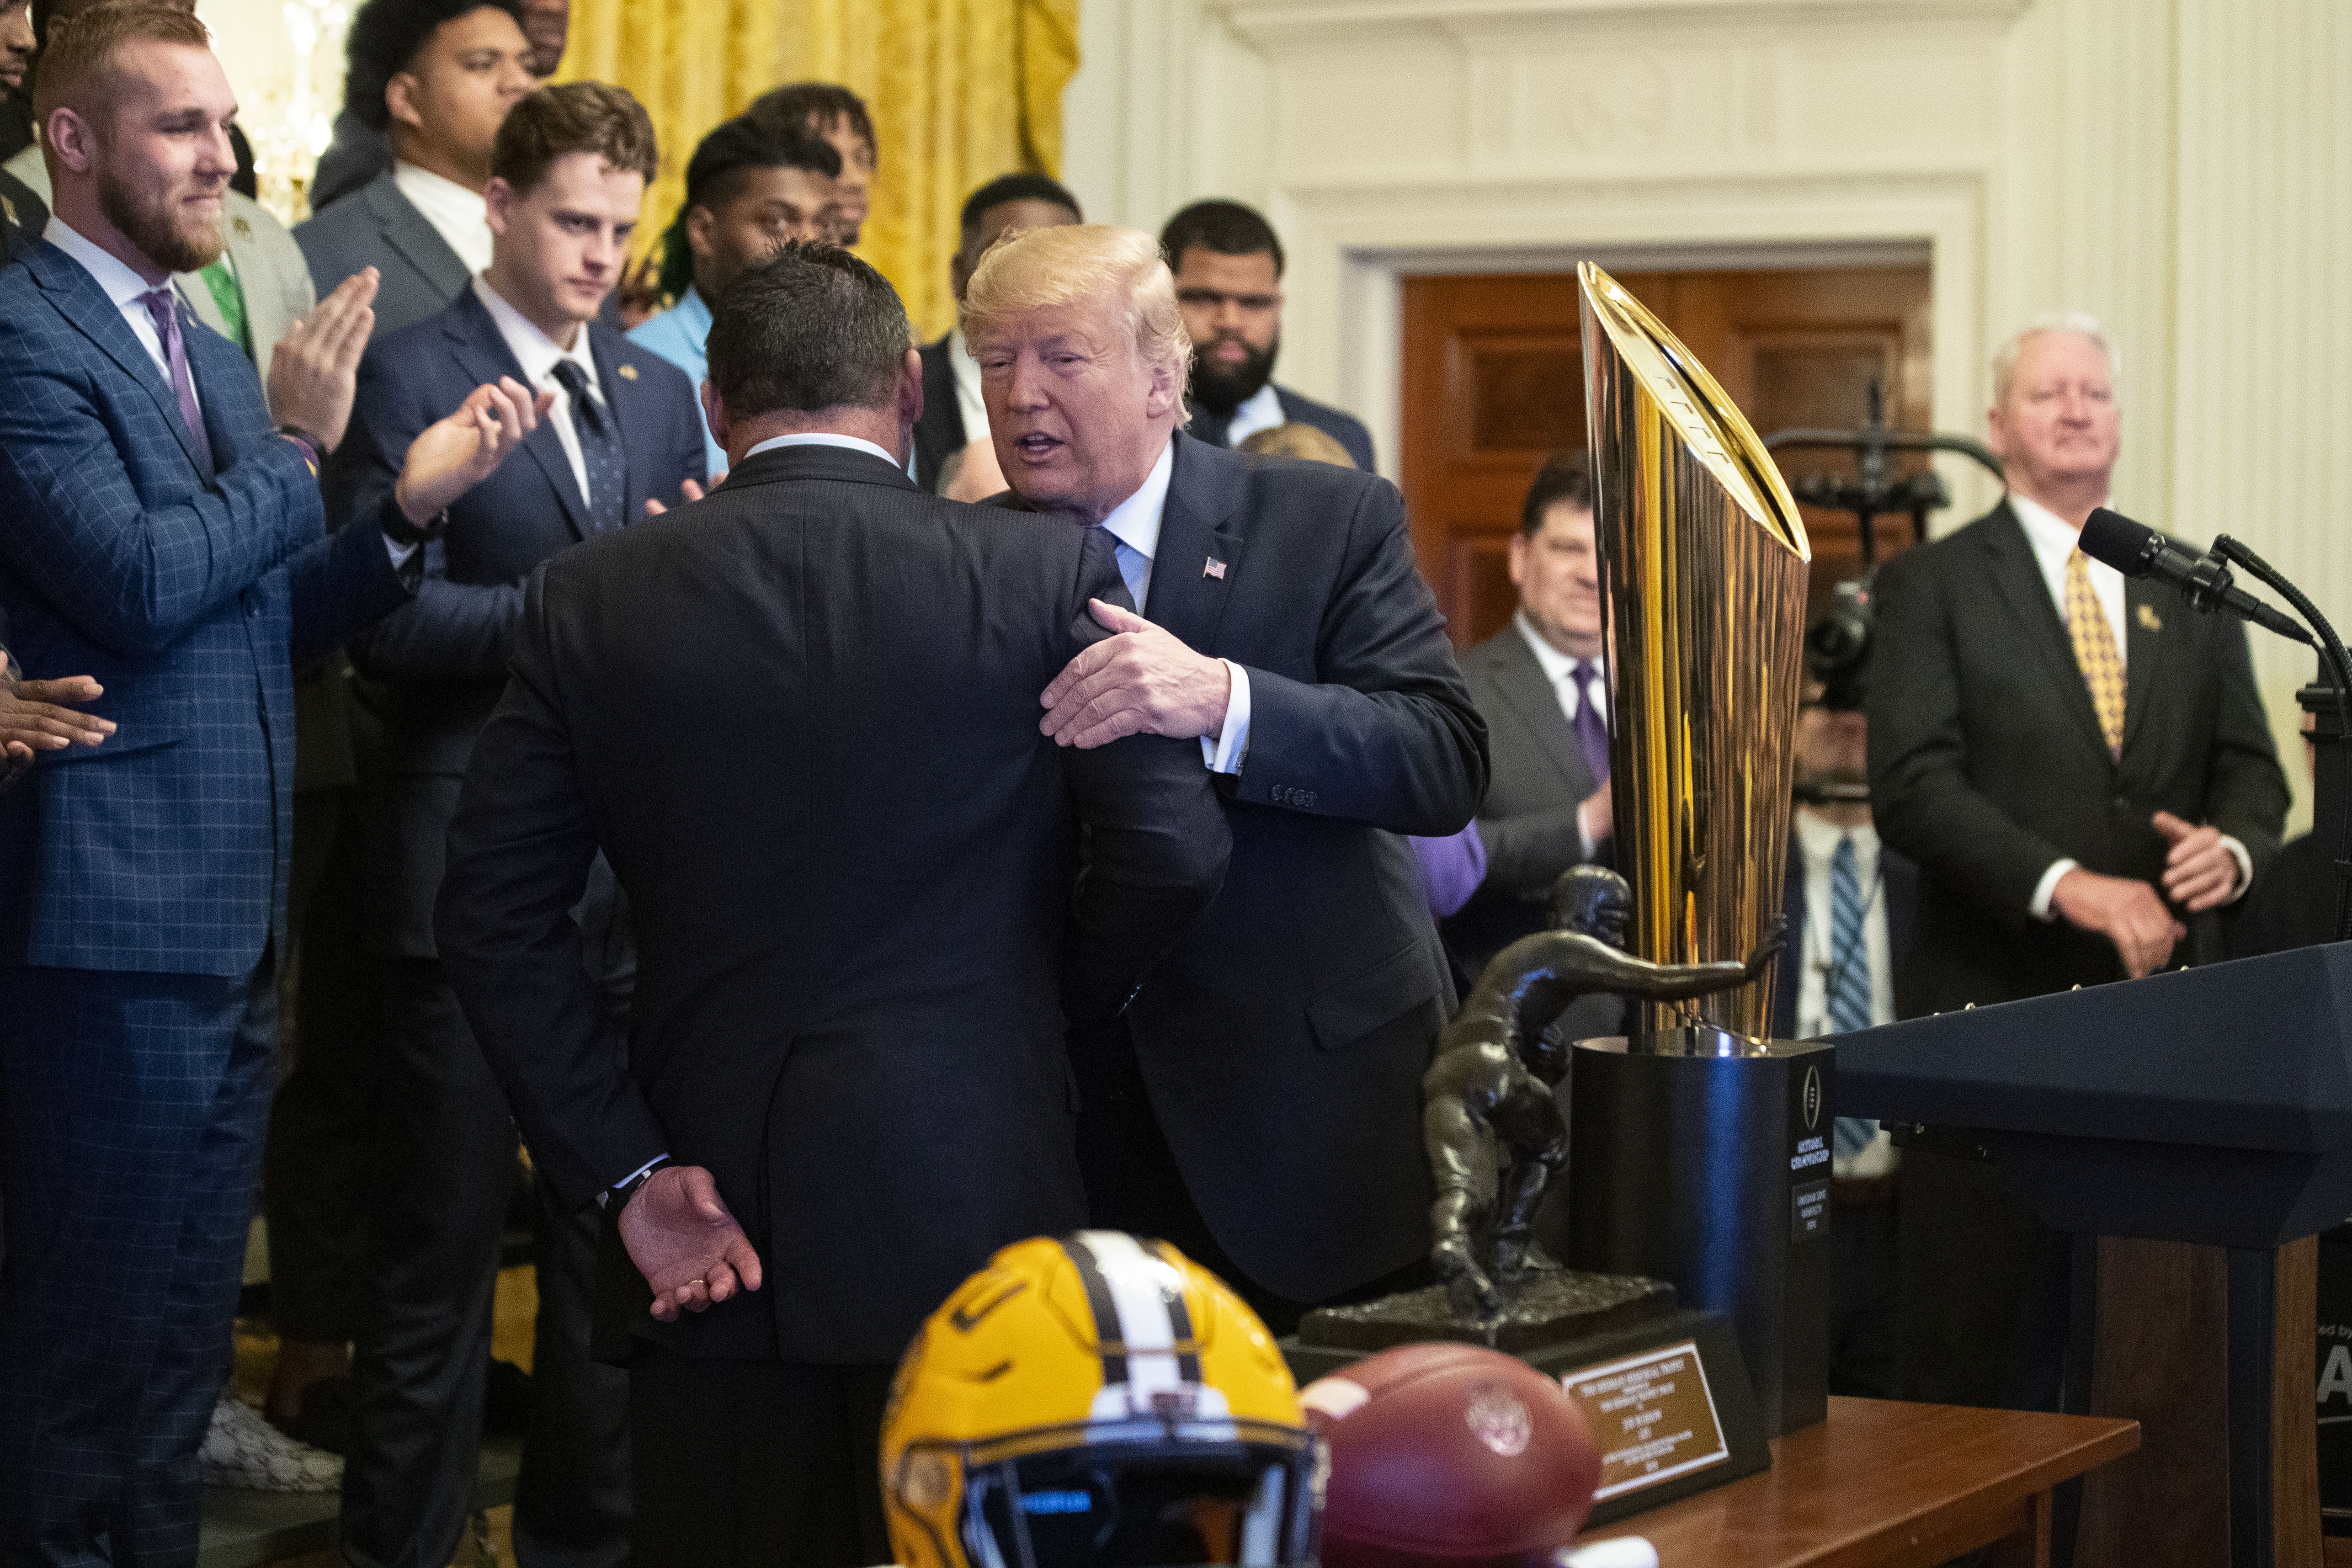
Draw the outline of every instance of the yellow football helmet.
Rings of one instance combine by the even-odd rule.
[[[1153,1568],[1173,1563],[1274,1568],[1313,1562],[1324,1488],[1324,1448],[1306,1428],[1291,1375],[1262,1322],[1225,1284],[1166,1244],[1103,1230],[1034,1239],[1003,1248],[926,1321],[899,1364],[882,1427],[881,1481],[892,1546],[903,1568]]]

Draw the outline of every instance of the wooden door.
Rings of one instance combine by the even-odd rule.
[[[1404,288],[1402,481],[1418,561],[1438,595],[1458,645],[1468,645],[1501,628],[1517,602],[1507,574],[1507,550],[1530,477],[1549,453],[1587,444],[1575,277],[1571,274],[1411,277]],[[1923,267],[1617,274],[1620,281],[1683,340],[1763,434],[1794,426],[1852,428],[1864,423],[1874,380],[1883,388],[1887,423],[1900,429],[1929,428],[1929,270]],[[1814,552],[1811,594],[1816,609],[1860,564],[1860,538],[1851,514],[1803,508]],[[1851,475],[1851,455],[1809,450],[1783,455],[1782,470],[1792,481],[1807,471]],[[1874,533],[1881,559],[1910,540],[1908,516],[1880,519]]]

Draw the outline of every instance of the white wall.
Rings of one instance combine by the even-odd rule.
[[[2096,312],[2122,343],[2126,443],[2115,493],[2119,509],[2199,542],[2235,532],[2352,623],[2352,547],[2333,522],[2352,415],[2352,5],[2333,0],[1085,0],[1081,68],[1066,99],[1069,178],[1092,215],[1153,227],[1185,199],[1223,193],[1264,206],[1291,250],[1284,378],[1365,414],[1392,471],[1399,423],[1397,278],[1402,271],[1559,267],[1576,256],[1669,265],[1928,256],[1934,267],[1937,426],[1981,434],[1991,347],[2022,319],[2063,307]],[[2265,637],[2254,644],[2274,726],[2290,737],[2309,657]],[[1969,464],[1945,467],[1959,500],[1944,527],[1975,515],[1996,493]],[[2300,747],[2286,754],[2301,798]]]

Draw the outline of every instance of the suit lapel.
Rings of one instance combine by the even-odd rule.
[[[190,432],[180,415],[177,399],[154,361],[107,294],[80,265],[43,241],[23,257],[43,287],[53,295],[64,318],[148,392],[160,417],[173,433],[200,480],[209,479]]]
[[[2053,688],[2074,717],[2083,735],[2105,757],[2108,752],[2085,677],[2074,657],[2071,637],[2053,599],[2022,528],[2005,502],[1983,529],[1989,569],[1998,593],[2007,603],[2026,642],[2044,665]]]
[[[463,261],[410,201],[400,194],[391,174],[385,172],[362,193],[378,222],[384,243],[411,264],[443,297],[455,298],[465,289],[471,277]]]
[[[2126,706],[2123,747],[2127,756],[2148,707],[2150,693],[2161,684],[2165,662],[2172,640],[2164,631],[2168,612],[2185,612],[2186,606],[2176,591],[2145,579],[2126,580]]]
[[[1175,447],[1169,490],[1154,558],[1146,615],[1197,652],[1213,655],[1217,630],[1242,566],[1244,539],[1231,527],[1243,499],[1243,470],[1237,461],[1216,462],[1202,444],[1180,433],[1171,436]]]
[[[1574,732],[1561,708],[1558,694],[1516,625],[1507,625],[1489,653],[1493,674],[1509,706],[1532,732],[1580,800],[1597,786]]]
[[[477,385],[509,376],[529,387],[525,373],[507,344],[488,309],[468,286],[457,297],[457,310],[446,326],[458,363]],[[555,495],[576,538],[583,539],[589,536],[585,504],[551,419],[544,419],[524,441],[521,451],[534,459]]]

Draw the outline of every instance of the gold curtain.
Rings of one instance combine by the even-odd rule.
[[[986,179],[1020,169],[1058,174],[1061,160],[1061,95],[1077,63],[1077,0],[572,0],[570,40],[561,78],[607,80],[627,87],[646,105],[661,143],[661,175],[649,193],[640,233],[649,246],[668,225],[683,194],[683,172],[700,136],[770,87],[794,80],[821,79],[844,83],[866,99],[876,122],[881,157],[859,252],[895,284],[925,341],[947,329],[954,316],[946,267],[958,242],[957,215],[965,194]]]

